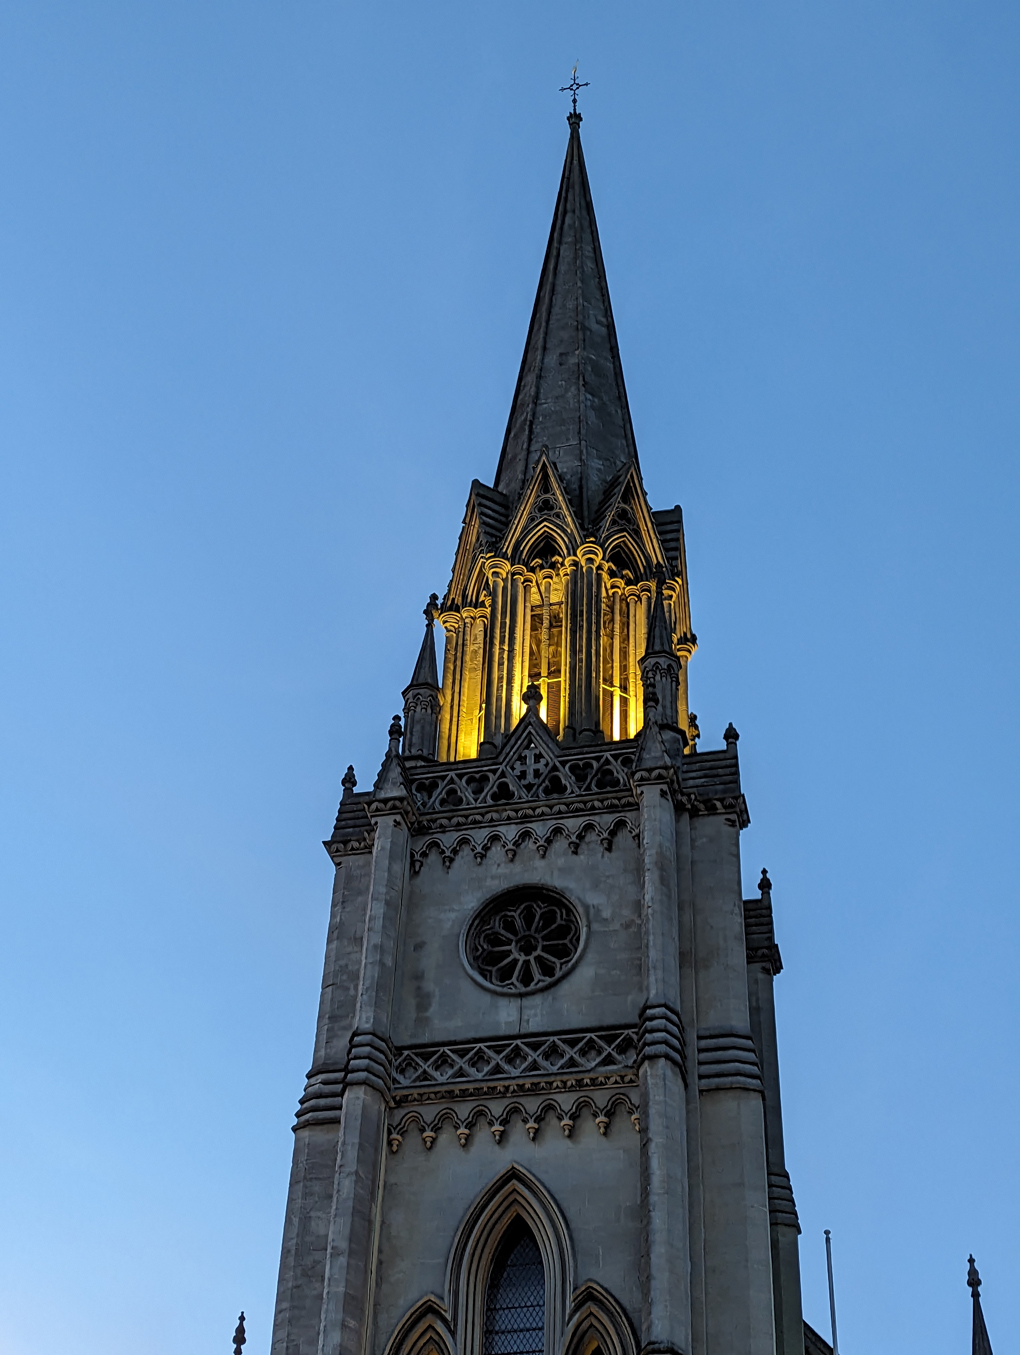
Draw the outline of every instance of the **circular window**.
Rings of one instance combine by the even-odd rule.
[[[583,940],[583,924],[575,908],[561,895],[541,887],[522,887],[500,895],[482,908],[469,924],[464,935],[464,953],[468,966],[485,985],[498,991],[520,993],[547,987],[565,975],[577,959]]]

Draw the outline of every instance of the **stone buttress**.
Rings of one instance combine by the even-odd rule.
[[[494,486],[473,482],[447,594],[430,598],[421,648],[373,788],[361,791],[350,767],[328,851],[336,872],[313,1062],[297,1116],[272,1355],[803,1355],[796,1217],[783,1151],[773,986],[779,963],[766,876],[758,900],[743,901],[738,835],[747,822],[732,725],[721,748],[704,752],[688,701],[687,669],[694,652],[681,509],[652,512],[643,487],[575,111],[545,261]],[[445,640],[441,667],[435,651],[436,620]]]

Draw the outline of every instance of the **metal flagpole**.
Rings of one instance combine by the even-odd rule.
[[[838,1355],[838,1351],[834,1289],[830,1230],[824,1229],[826,1252],[828,1285],[831,1331],[831,1340],[833,1355]]]

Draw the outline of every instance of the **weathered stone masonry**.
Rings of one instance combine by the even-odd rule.
[[[652,512],[643,489],[576,111],[538,293],[494,486],[473,482],[448,590],[428,602],[423,643],[375,785],[361,792],[350,768],[328,850],[336,872],[313,1061],[298,1111],[273,1342],[274,1355],[790,1355],[803,1355],[797,1217],[784,1160],[773,987],[780,965],[765,874],[756,899],[743,900],[738,837],[748,822],[732,725],[718,750],[702,751],[688,700],[688,667],[694,652],[681,509]],[[446,637],[441,670],[436,662],[436,621]]]

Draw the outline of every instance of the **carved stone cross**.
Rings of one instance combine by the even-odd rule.
[[[512,770],[522,784],[528,786],[536,784],[545,774],[549,765],[548,761],[537,748],[531,747],[523,752],[513,765]]]

